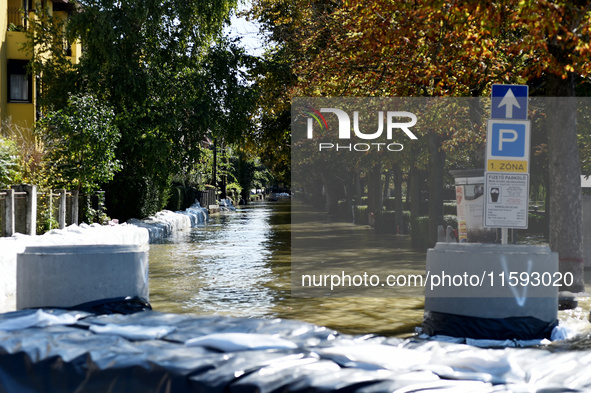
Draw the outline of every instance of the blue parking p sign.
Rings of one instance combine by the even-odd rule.
[[[487,161],[486,168],[487,172],[504,172],[525,173],[529,173],[530,132],[531,124],[529,120],[498,120],[492,119],[488,121],[487,134],[487,145],[486,149],[487,157]]]
[[[493,123],[492,126],[491,153],[491,157],[525,157],[526,125],[522,123],[516,123],[512,124],[508,123]]]

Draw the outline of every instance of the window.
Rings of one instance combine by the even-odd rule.
[[[32,80],[31,76],[27,74],[26,67],[29,61],[23,60],[8,60],[8,102],[23,102],[28,103],[32,102]]]

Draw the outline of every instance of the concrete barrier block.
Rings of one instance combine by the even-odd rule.
[[[425,311],[430,311],[465,316],[486,318],[534,317],[544,321],[553,321],[557,318],[559,286],[555,285],[558,277],[558,254],[550,251],[549,246],[533,245],[508,245],[467,243],[463,244],[451,243],[437,243],[434,249],[427,250],[427,271],[431,279],[426,283],[425,300]]]
[[[591,269],[591,196],[584,196],[582,199],[583,221],[583,253],[584,265],[586,269]]]
[[[138,296],[147,300],[149,295],[148,266],[147,252],[142,250],[136,245],[63,245],[59,246],[30,246],[17,255],[16,279],[16,309],[47,307],[70,307],[83,303],[102,299],[131,296]]]

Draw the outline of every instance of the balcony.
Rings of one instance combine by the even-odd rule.
[[[27,20],[25,17],[25,12],[21,9],[17,7],[12,6],[8,6],[7,11],[7,25],[9,31],[24,32],[27,27]]]
[[[7,58],[11,59],[26,60],[31,60],[31,54],[26,52],[22,49],[23,45],[27,42],[26,34],[24,32],[16,31],[8,31],[6,36],[7,54]]]

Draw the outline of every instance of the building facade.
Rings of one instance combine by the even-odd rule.
[[[0,120],[3,125],[17,126],[26,137],[33,138],[32,130],[38,115],[37,102],[40,86],[36,78],[27,72],[27,65],[34,55],[24,50],[23,46],[27,40],[26,32],[30,25],[30,21],[37,16],[36,11],[43,10],[56,17],[67,18],[74,10],[74,6],[66,0],[0,0]],[[69,44],[65,42],[64,49],[67,55],[73,63],[78,63],[81,52],[81,43]]]

